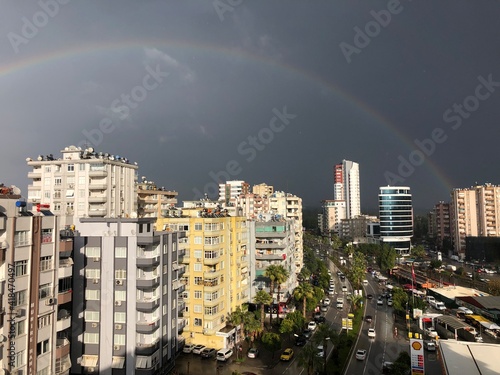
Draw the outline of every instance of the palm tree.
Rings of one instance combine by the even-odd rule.
[[[314,298],[314,291],[312,285],[308,282],[303,282],[296,287],[293,293],[294,298],[298,301],[302,301],[303,307],[303,314],[305,320],[306,318],[306,312],[307,300],[310,299]]]
[[[338,344],[338,333],[332,328],[326,324],[320,324],[314,336],[314,342],[317,344],[322,344],[324,351],[323,359],[324,361],[323,366],[323,370],[326,374],[327,353],[327,349],[328,341],[332,343],[334,347]]]
[[[278,271],[279,269],[279,273],[276,275],[276,279],[275,280],[277,284],[278,291],[277,300],[278,298],[278,303],[280,302],[280,298],[281,286],[283,283],[287,281],[290,276],[290,275],[289,271],[282,266],[280,265]]]
[[[230,313],[228,318],[228,322],[235,326],[235,327],[239,325],[240,325],[240,339],[244,339],[244,329],[245,324],[248,319],[248,307],[247,303],[237,307],[236,310]]]
[[[298,365],[301,367],[306,368],[307,372],[307,375],[312,375],[314,370],[315,364],[319,364],[320,359],[317,355],[317,350],[316,346],[311,343],[307,343],[309,344],[305,345],[297,356]]]
[[[253,313],[249,313],[248,318],[248,319],[245,323],[245,328],[247,332],[250,337],[251,343],[253,347],[253,345],[256,335],[262,332],[261,321],[259,321]]]
[[[261,329],[263,332],[264,328],[264,321],[265,317],[264,306],[267,305],[271,304],[273,300],[270,294],[263,290],[259,290],[256,294],[254,298],[255,303],[260,305],[261,309]]]
[[[272,264],[266,268],[265,273],[264,271],[264,276],[269,278],[270,280],[270,293],[272,297],[274,295],[275,284],[278,280],[281,280],[281,276],[285,270],[283,266],[279,265],[276,265]],[[272,325],[272,309],[271,307],[270,318],[270,322]],[[273,302],[274,301],[274,297],[273,298]]]

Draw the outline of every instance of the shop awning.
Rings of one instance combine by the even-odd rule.
[[[98,360],[98,356],[96,355],[83,355],[82,358],[80,365],[84,367],[96,367],[97,365]]]
[[[126,357],[113,356],[112,361],[112,368],[120,369],[124,368],[125,358]]]

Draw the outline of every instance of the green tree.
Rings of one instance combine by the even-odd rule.
[[[500,281],[497,279],[492,279],[488,284],[488,293],[489,293],[494,296],[500,296]]]
[[[278,285],[278,304],[279,302],[279,296],[281,285],[289,276],[288,271],[281,265],[276,265],[272,264],[266,268],[265,273],[265,277],[268,277],[270,280],[270,292],[271,296],[274,296],[275,289]],[[271,308],[270,317],[270,322],[272,325],[272,310]]]
[[[293,311],[295,312],[288,313],[286,317],[286,319],[287,319],[293,322],[295,332],[300,332],[304,326],[305,324],[305,319],[301,312],[299,311]]]
[[[298,301],[302,302],[303,314],[304,319],[306,319],[306,317],[307,301],[313,299],[314,297],[314,291],[312,285],[308,282],[303,282],[296,287],[293,293],[293,295],[296,301]]]
[[[405,351],[401,351],[399,355],[391,367],[391,374],[396,375],[405,375],[409,373],[411,369],[411,359],[409,354]]]
[[[312,375],[316,364],[320,365],[320,359],[317,355],[317,347],[311,343],[304,346],[297,356],[297,361],[299,366],[306,369],[308,375]]]
[[[279,328],[279,332],[282,334],[287,334],[289,337],[290,340],[290,334],[292,334],[295,330],[295,325],[293,321],[290,319],[286,318],[282,320],[282,321]]]
[[[245,324],[245,327],[246,331],[250,337],[252,347],[254,342],[257,335],[261,333],[263,329],[261,325],[261,322],[253,313],[248,319]]]
[[[265,305],[269,305],[271,304],[273,300],[271,296],[267,292],[263,290],[259,290],[256,294],[254,298],[255,303],[260,305],[261,313],[261,329],[263,332],[264,328],[265,316],[265,310],[264,312]]]
[[[417,259],[418,258],[424,258],[426,255],[427,254],[423,245],[418,245],[411,248],[411,256]]]
[[[277,293],[278,300],[278,304],[280,301],[281,285],[285,282],[287,281],[290,276],[290,274],[288,270],[283,267],[285,266],[280,265],[278,269],[279,269],[279,271],[276,276],[275,280],[277,284],[278,294]]]
[[[326,346],[331,345],[337,347],[339,342],[338,337],[338,333],[332,328],[326,324],[320,324],[318,327],[314,336],[314,341],[317,345],[322,344],[326,353],[328,347]],[[327,358],[326,354],[323,357],[324,362],[323,367],[325,374],[326,372],[326,366]]]
[[[430,267],[433,269],[439,269],[441,267],[442,263],[442,261],[437,259],[432,259],[430,262]]]
[[[268,350],[272,351],[272,358],[274,358],[275,351],[280,349],[281,347],[281,339],[279,334],[271,332],[267,332],[263,334],[262,338],[262,342],[266,348]]]
[[[351,297],[351,302],[353,311],[356,311],[360,304],[363,299],[362,295],[358,294],[353,294]]]
[[[381,249],[381,252],[379,260],[379,266],[381,270],[381,271],[386,272],[394,267],[396,263],[397,254],[395,249],[392,247],[386,244],[384,244]]]
[[[392,289],[393,298],[392,296],[393,302],[393,309],[400,313],[402,313],[406,311],[406,305],[408,301],[408,295],[403,289],[396,287]]]
[[[361,282],[365,276],[366,273],[367,263],[366,259],[363,253],[356,251],[353,256],[351,263],[348,273],[350,280],[353,282],[356,289],[359,289],[361,285]]]
[[[247,303],[237,307],[236,310],[230,313],[227,320],[231,324],[236,327],[239,325],[240,327],[240,337],[243,338],[244,336],[245,323],[249,318],[249,314],[252,314],[248,311],[248,307]]]
[[[334,250],[335,250],[339,249],[342,245],[342,241],[338,236],[334,235],[332,235],[331,240],[331,245]]]

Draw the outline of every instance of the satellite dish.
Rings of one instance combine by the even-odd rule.
[[[38,161],[42,161],[43,160],[43,156],[39,155],[37,158]]]
[[[137,218],[137,212],[133,211],[132,213],[131,211],[130,217],[133,218]]]
[[[88,150],[90,153],[94,152],[94,151],[93,147],[89,147]]]
[[[21,189],[14,185],[11,186],[13,194],[18,195],[22,194],[21,193]]]

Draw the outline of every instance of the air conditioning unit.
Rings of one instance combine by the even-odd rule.
[[[119,279],[116,280],[116,285],[123,285],[123,280]]]
[[[93,261],[94,259],[94,262],[99,262],[100,261],[100,257],[94,257]]]
[[[196,260],[197,262],[201,262],[201,258],[197,258]]]
[[[122,304],[122,302],[120,301],[115,301],[115,306],[121,306]]]
[[[46,305],[50,306],[53,305],[57,304],[57,299],[53,298],[48,298],[46,301]]]
[[[93,278],[93,284],[98,284],[99,283],[99,279],[95,278],[94,280]]]
[[[121,330],[123,328],[122,324],[115,324],[115,329],[117,330]]]
[[[95,368],[93,367],[88,367],[87,370],[88,373],[91,373],[95,372]]]
[[[120,346],[119,345],[115,345],[114,348],[115,352],[116,351],[120,350]]]

